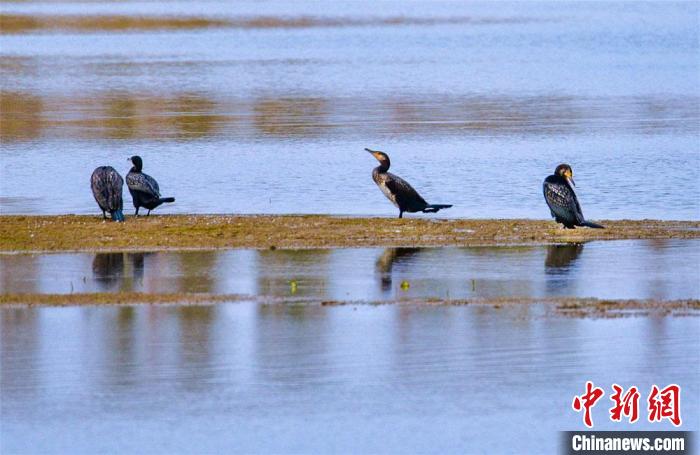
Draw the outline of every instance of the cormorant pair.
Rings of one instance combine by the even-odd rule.
[[[566,164],[560,164],[555,170],[554,174],[547,177],[543,183],[543,193],[552,215],[558,223],[562,223],[567,229],[573,229],[577,226],[585,226],[593,228],[603,228],[603,226],[585,220],[574,189],[573,173],[570,166]],[[385,195],[399,210],[399,218],[402,218],[404,212],[412,213],[417,212],[432,213],[453,206],[442,204],[428,204],[409,183],[397,176],[388,172],[390,161],[386,153],[365,148],[370,153],[379,161],[380,165],[373,170],[372,177],[377,185]]]
[[[91,177],[91,188],[95,199],[103,213],[104,220],[106,217],[105,212],[109,212],[113,221],[124,222],[122,194],[123,179],[112,166],[101,166],[95,169]],[[129,160],[134,164],[126,176],[127,185],[132,198],[135,209],[135,216],[138,216],[139,208],[143,207],[149,210],[146,216],[150,215],[150,211],[162,204],[176,201],[171,197],[161,198],[158,182],[152,177],[142,172],[143,163],[140,156],[132,156]]]

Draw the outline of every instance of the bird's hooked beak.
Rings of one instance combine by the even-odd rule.
[[[374,156],[375,158],[379,160],[379,151],[372,150],[368,148],[363,149],[368,152]]]

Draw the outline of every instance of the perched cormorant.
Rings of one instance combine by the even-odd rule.
[[[452,205],[438,204],[428,204],[409,183],[397,176],[388,172],[390,165],[390,160],[386,153],[379,151],[375,151],[365,148],[366,151],[370,153],[379,161],[380,165],[373,169],[372,176],[373,180],[385,195],[400,211],[399,218],[402,218],[403,212],[407,212],[412,213],[416,212],[433,213],[443,209],[452,207]]]
[[[143,207],[149,210],[146,216],[150,215],[150,211],[164,203],[170,203],[176,200],[172,197],[161,198],[158,182],[152,177],[142,172],[142,159],[138,156],[133,156],[129,159],[133,165],[126,177],[127,186],[132,196],[133,202],[135,209],[135,216],[138,216],[139,208]]]
[[[567,164],[559,164],[555,170],[553,175],[548,176],[543,183],[543,191],[545,199],[556,222],[561,223],[568,229],[575,229],[575,226],[585,226],[593,228],[604,228],[604,226],[591,222],[585,220],[575,192],[575,184],[573,180],[573,173],[571,167]]]
[[[109,212],[113,221],[124,222],[122,193],[123,185],[123,179],[113,167],[109,166],[99,166],[93,172],[91,178],[91,188],[95,199],[103,214],[103,218],[106,219],[105,212]]]

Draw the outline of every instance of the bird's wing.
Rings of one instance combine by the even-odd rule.
[[[109,178],[110,182],[109,189],[110,187],[109,196],[109,205],[111,210],[122,210],[123,206],[122,196],[123,180],[119,173],[115,169],[111,169]]]
[[[149,175],[145,174],[141,174],[144,176],[151,186],[155,191],[157,197],[160,197],[160,191],[158,183],[154,178]]]
[[[386,186],[395,196],[397,204],[401,207],[410,208],[417,210],[421,210],[428,204],[410,184],[401,178],[391,173],[387,173]]]
[[[543,184],[543,192],[547,203],[553,215],[561,219],[578,223],[584,222],[584,219],[575,192],[566,183],[560,182],[554,182],[545,180]]]
[[[102,167],[95,170],[91,177],[91,186],[93,194],[101,209],[108,211],[118,210],[122,209],[122,195],[123,179],[114,168]]]
[[[107,195],[105,191],[107,180],[106,180],[104,171],[100,168],[97,168],[93,173],[91,177],[91,189],[93,193],[94,197],[100,208],[104,211],[109,210]]]
[[[160,197],[159,187],[155,179],[148,175],[143,173],[131,172],[127,176],[127,184],[130,190],[137,191],[148,194],[156,198]]]

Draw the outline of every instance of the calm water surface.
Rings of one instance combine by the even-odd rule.
[[[374,186],[369,175],[375,162],[362,148],[371,146],[391,153],[394,171],[412,182],[430,202],[456,204],[444,217],[549,217],[541,196],[541,181],[562,160],[573,164],[584,210],[589,218],[626,218],[699,219],[700,111],[698,2],[647,2],[643,3],[365,2],[104,2],[21,2],[0,4],[2,14],[34,18],[41,16],[45,23],[5,30],[0,36],[0,105],[2,147],[0,201],[2,213],[96,213],[87,180],[97,165],[110,164],[125,174],[128,156],[137,153],[145,158],[145,170],[158,178],[164,194],[178,199],[162,213],[316,213],[394,215],[394,209]],[[222,22],[218,26],[126,29],[109,29],[106,24],[114,15],[162,20],[164,16]],[[89,29],[64,24],[92,17]]]
[[[318,299],[375,301],[412,298],[535,297],[571,297],[676,299],[700,298],[700,240],[654,240],[649,241],[618,241],[546,246],[448,248],[396,248],[301,250],[247,250],[133,253],[84,253],[21,255],[0,255],[0,282],[3,293],[59,293],[133,291],[154,293],[195,292]]]
[[[216,452],[489,453],[557,453],[558,430],[584,429],[581,417],[570,409],[572,396],[582,393],[586,379],[606,389],[606,398],[592,411],[596,429],[673,429],[668,423],[651,425],[642,419],[634,425],[612,424],[607,417],[611,384],[636,385],[646,394],[652,384],[681,383],[683,429],[699,429],[700,354],[699,321],[693,317],[644,317],[607,320],[542,317],[539,306],[497,309],[486,307],[428,307],[400,305],[332,307],[243,303],[188,307],[171,306],[0,309],[1,411],[1,453],[212,453]]]
[[[430,202],[456,204],[444,217],[549,217],[541,196],[541,180],[562,160],[573,165],[585,214],[591,218],[700,219],[699,143],[700,111],[698,3],[393,2],[272,2],[2,2],[0,44],[0,213],[97,213],[87,182],[94,167],[109,163],[125,174],[130,154],[143,155],[146,171],[159,179],[164,195],[178,198],[163,213],[309,213],[396,215],[369,178],[375,161],[361,149],[368,146],[389,151],[395,172],[411,181]],[[495,248],[376,249],[0,255],[0,292],[202,292],[289,297],[286,304],[227,303],[213,306],[0,308],[0,453],[404,452],[554,453],[562,430],[584,429],[569,403],[589,379],[608,390],[613,382],[647,391],[651,384],[682,384],[684,429],[700,429],[700,325],[695,317],[645,317],[599,320],[554,317],[537,305],[508,308],[398,305],[330,307],[294,304],[294,298],[349,300],[515,296],[562,296],[671,299],[700,297],[700,245],[697,241],[661,240]],[[609,423],[606,403],[593,409],[596,429],[631,428]],[[166,17],[194,18],[202,25],[162,28]],[[672,429],[639,421],[631,429]],[[148,25],[124,26],[134,17],[149,17]]]

